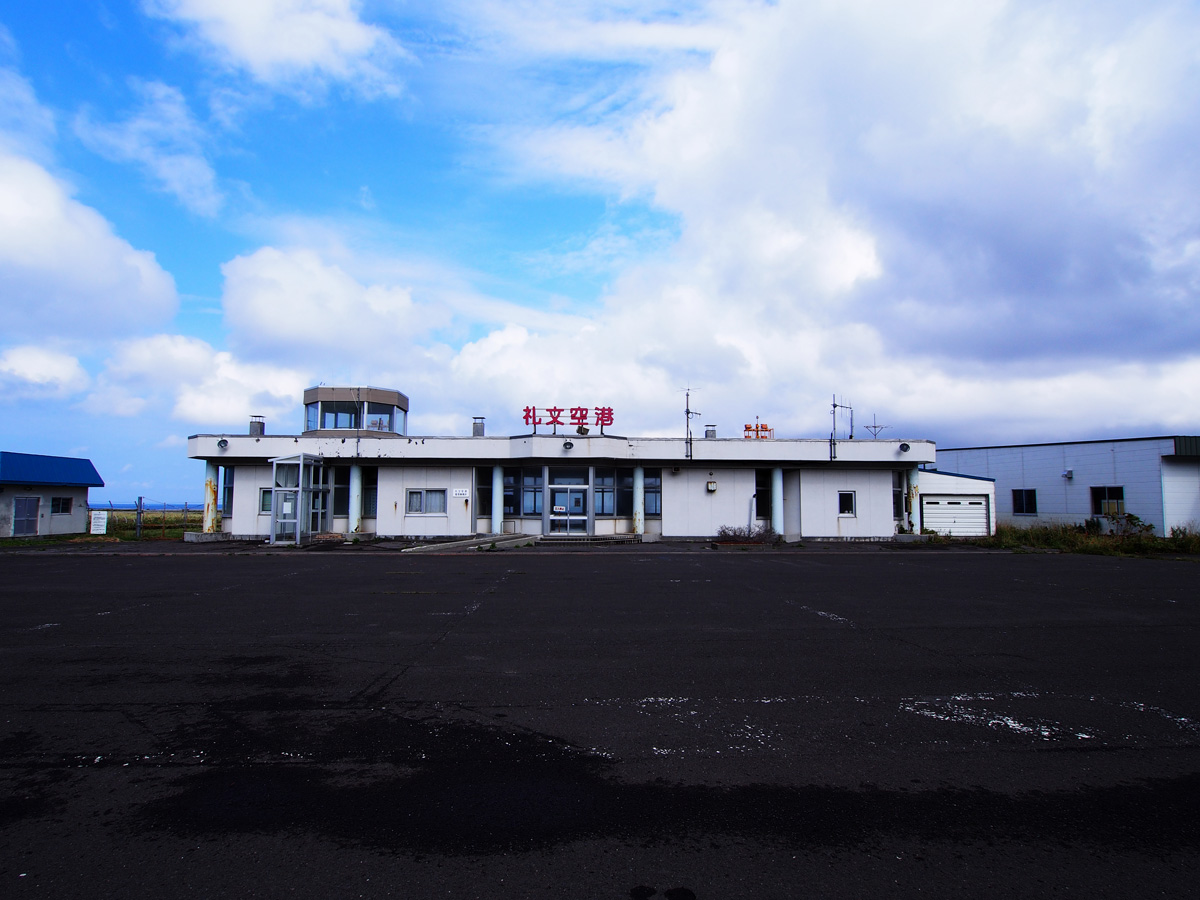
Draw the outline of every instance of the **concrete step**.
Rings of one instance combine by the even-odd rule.
[[[537,536],[537,542],[543,544],[619,544],[642,543],[642,535],[630,534],[608,535],[551,534]]]

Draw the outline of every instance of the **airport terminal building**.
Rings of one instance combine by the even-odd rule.
[[[615,417],[611,407],[524,407],[521,416],[529,432],[510,436],[489,436],[478,418],[469,437],[407,434],[408,397],[398,391],[378,388],[317,386],[304,391],[304,430],[293,434],[267,434],[266,423],[255,416],[247,434],[202,434],[189,437],[188,456],[205,462],[205,530],[239,538],[303,544],[318,534],[414,538],[512,534],[579,536],[631,535],[711,538],[721,526],[770,526],[787,538],[883,538],[920,528],[920,466],[934,463],[935,445],[926,440],[775,439],[769,429],[747,426],[746,437],[718,438],[714,428],[704,428],[705,437],[626,437],[613,433]],[[990,482],[966,481],[959,487],[943,477],[940,493],[969,492],[990,504]]]

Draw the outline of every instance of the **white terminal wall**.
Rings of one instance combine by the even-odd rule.
[[[892,471],[885,470],[801,470],[800,474],[800,498],[801,534],[806,537],[860,538],[889,536],[894,533]],[[851,490],[855,495],[855,515],[839,515],[839,493]]]
[[[662,533],[671,536],[713,536],[721,526],[747,527],[753,514],[752,498],[755,491],[755,469],[702,469],[682,468],[677,474],[666,468],[662,476]],[[711,481],[717,485],[716,492],[708,492],[707,485]]]
[[[259,535],[263,537],[270,537],[271,512],[261,513],[259,504],[260,490],[273,488],[273,474],[271,465],[238,465],[235,469],[232,516],[222,519],[222,531],[243,535]]]
[[[378,471],[378,501],[375,532],[382,535],[437,536],[471,534],[475,532],[475,522],[471,507],[475,501],[473,468],[458,466],[381,467]],[[407,491],[428,489],[446,490],[446,513],[407,514]],[[467,498],[453,496],[455,489],[467,491]]]

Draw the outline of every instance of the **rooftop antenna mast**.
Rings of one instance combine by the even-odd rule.
[[[838,403],[836,393],[833,397],[831,413],[833,424],[831,432],[831,441],[836,440],[837,412],[838,408],[848,410],[850,415],[850,422],[848,440],[854,440],[853,407],[848,403]]]
[[[690,384],[685,390],[685,457],[691,460],[693,442],[691,426],[691,422],[692,418],[702,415],[699,411],[695,411],[690,408]]]
[[[881,425],[877,423],[875,414],[872,415],[872,424],[870,425],[864,426],[867,430],[871,432],[873,439],[878,439],[878,435],[881,430],[892,426],[886,425]]]

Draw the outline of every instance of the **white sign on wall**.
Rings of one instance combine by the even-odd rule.
[[[453,490],[452,496],[455,498],[469,498],[469,489],[461,488],[457,488]]]
[[[108,510],[92,510],[90,513],[90,534],[95,535],[101,535],[106,534],[107,529],[108,515]]]

